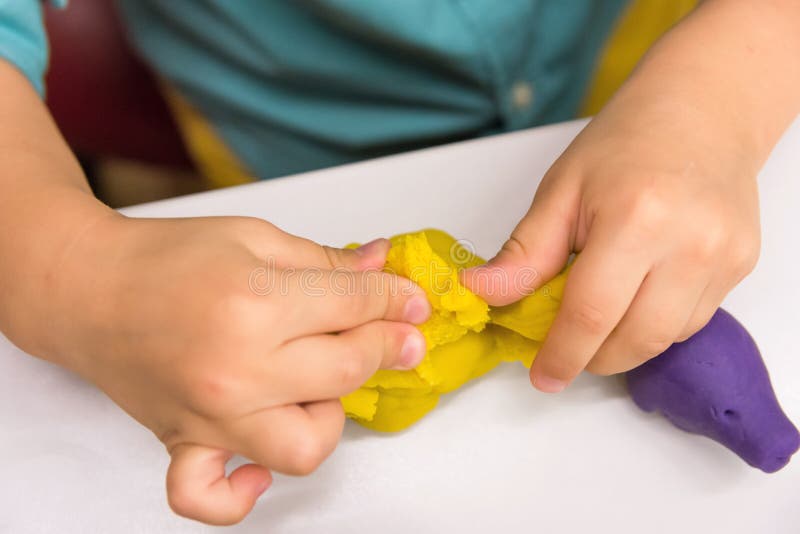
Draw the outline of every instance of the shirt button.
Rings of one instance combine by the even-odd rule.
[[[511,88],[511,99],[514,109],[518,111],[524,110],[530,107],[533,101],[534,93],[532,84],[522,81],[518,81],[513,84]]]

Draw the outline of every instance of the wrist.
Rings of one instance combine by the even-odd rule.
[[[102,331],[102,326],[113,317],[113,308],[120,303],[115,295],[114,273],[126,263],[119,260],[118,255],[124,248],[120,241],[128,220],[115,210],[90,210],[80,225],[74,227],[72,240],[63,247],[48,276],[49,287],[52,296],[45,312],[50,316],[53,327],[48,338],[44,358],[86,376],[86,371],[96,364],[90,361],[91,354],[97,354],[92,348],[96,341],[96,333]]]
[[[661,76],[651,76],[646,71],[640,76],[632,77],[598,116],[609,115],[613,124],[613,131],[636,138],[636,145],[656,159],[666,160],[667,168],[684,168],[688,165],[706,169],[713,174],[733,172],[735,176],[755,179],[772,146],[763,142],[763,136],[755,134],[748,116],[729,112],[734,103],[723,106],[701,90],[694,90],[692,82],[682,83],[675,82],[666,87],[659,83]]]
[[[79,356],[69,349],[71,334],[86,318],[85,299],[99,265],[98,248],[110,222],[123,217],[79,188],[56,186],[43,192],[35,198],[36,210],[14,222],[20,222],[14,233],[25,238],[19,239],[6,235],[2,236],[3,251],[11,260],[2,265],[2,276],[8,283],[0,285],[3,302],[0,311],[0,327],[10,340],[26,352],[65,367],[75,369],[75,358]]]
[[[684,133],[690,140],[707,134],[709,147],[716,153],[727,152],[729,157],[738,157],[752,175],[757,174],[785,129],[800,111],[800,70],[795,59],[800,47],[796,26],[800,19],[798,4],[791,2],[732,2],[724,1],[704,1],[683,21],[664,36],[647,54],[619,93],[629,99],[636,99],[639,105],[660,105],[671,110],[674,124],[685,123]],[[695,115],[703,120],[691,122]]]

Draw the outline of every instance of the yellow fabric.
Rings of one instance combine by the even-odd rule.
[[[175,119],[182,137],[189,153],[200,171],[212,187],[225,187],[249,183],[255,180],[238,159],[217,134],[209,122],[187,101],[175,90],[162,83],[162,91]]]
[[[408,371],[380,370],[359,390],[341,399],[347,415],[366,427],[380,431],[392,432],[407,428],[435,407],[441,396],[486,373],[503,361],[519,361],[530,367],[560,304],[568,268],[547,284],[529,296],[510,306],[493,308],[458,282],[459,269],[481,264],[483,260],[462,246],[449,235],[439,230],[428,229],[420,232],[399,235],[392,238],[392,247],[388,255],[385,270],[412,279],[425,290],[433,309],[431,318],[419,327],[427,342],[427,354],[417,368]]]
[[[581,110],[581,116],[595,115],[629,76],[640,59],[655,42],[662,35],[691,11],[699,0],[633,0],[625,12],[608,42],[597,66]]]

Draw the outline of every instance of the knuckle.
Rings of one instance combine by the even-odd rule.
[[[339,359],[337,374],[338,378],[337,382],[342,389],[348,391],[358,389],[369,376],[370,372],[367,352],[362,348],[354,346],[346,357]]]
[[[263,219],[257,217],[243,216],[236,216],[230,218],[235,226],[234,226],[239,233],[246,236],[261,235],[265,232],[271,232],[278,229],[271,223]]]
[[[377,274],[368,281],[367,286],[371,301],[370,305],[375,312],[374,319],[385,318],[391,313],[400,313],[410,299],[415,296],[424,295],[411,280],[392,274],[373,272],[366,275]],[[431,283],[434,291],[441,284],[434,278]]]
[[[341,250],[326,245],[322,245],[323,254],[328,264],[328,268],[334,269],[341,266],[345,263],[343,260],[343,254]]]
[[[178,363],[175,372],[178,389],[188,408],[200,416],[211,419],[217,419],[233,412],[238,404],[244,402],[253,380],[247,371],[253,355],[261,352],[267,341],[263,332],[263,325],[259,325],[258,314],[253,312],[245,298],[229,296],[215,300],[199,320],[204,324],[214,325],[212,329],[208,329],[195,338]]]
[[[662,353],[668,349],[675,340],[667,337],[658,337],[652,339],[642,340],[637,343],[634,353],[637,362],[642,363]]]
[[[659,228],[666,224],[671,210],[668,202],[660,191],[651,185],[640,189],[627,201],[626,212],[629,219],[647,230],[654,230]]]
[[[332,295],[351,300],[358,300],[362,292],[357,284],[360,282],[356,273],[348,269],[341,267],[335,267],[330,273],[329,288]],[[361,303],[355,302],[351,302],[355,306]]]
[[[184,484],[178,484],[172,483],[168,485],[167,496],[168,505],[177,515],[189,518],[194,518],[197,514],[199,505],[188,486]]]
[[[689,247],[689,259],[704,263],[714,259],[719,253],[722,247],[723,241],[723,232],[721,228],[715,225],[707,225],[704,229],[702,234],[698,238],[694,239]]]
[[[687,340],[698,331],[692,328],[688,328],[683,331],[679,335],[676,339],[676,343],[681,343]]]
[[[253,503],[245,501],[242,502],[238,502],[233,506],[222,514],[216,523],[218,526],[231,526],[241,522],[253,508]]]
[[[214,326],[214,334],[217,338],[217,343],[213,345],[222,350],[230,350],[231,346],[236,347],[246,346],[258,339],[264,334],[264,317],[260,310],[257,310],[253,295],[236,291],[230,291],[216,297],[212,303],[208,312],[207,323]]]
[[[359,266],[361,258],[355,251],[351,249],[331,247],[326,245],[321,245],[322,254],[327,267],[333,270],[360,270]]]
[[[290,474],[304,476],[313,473],[321,464],[326,456],[322,441],[315,433],[308,432],[295,441],[294,445],[289,453],[287,468]]]
[[[240,522],[245,518],[252,508],[254,503],[247,500],[235,499],[235,502],[230,503],[224,510],[219,510],[215,512],[215,516],[205,522],[218,526],[229,526],[234,525]]]
[[[374,352],[374,356],[369,362],[370,366],[367,371],[367,378],[380,368],[389,368],[401,362],[401,354],[408,339],[412,343],[421,342],[427,352],[427,344],[424,337],[416,327],[389,322],[376,326],[374,335],[370,347]]]
[[[736,274],[743,277],[750,273],[755,268],[760,256],[760,239],[757,237],[747,237],[739,240],[732,248],[731,255]]]
[[[188,408],[198,415],[207,419],[216,420],[223,418],[232,413],[244,403],[245,384],[236,373],[222,369],[218,366],[210,365],[206,363],[197,366],[195,370],[186,374],[184,378],[182,390],[188,404]]]
[[[364,317],[369,315],[373,306],[369,299],[360,294],[352,294],[344,297],[343,309],[342,311],[352,317]]]
[[[608,326],[608,320],[605,314],[597,307],[587,302],[582,302],[571,308],[567,314],[567,319],[585,332],[591,335],[599,335],[605,333]]]
[[[692,319],[689,324],[681,333],[676,341],[682,342],[685,341],[702,329],[711,319],[717,308],[715,306],[713,309],[695,315]]]
[[[175,396],[188,411],[208,421],[218,421],[238,412],[248,403],[254,380],[247,371],[240,366],[235,366],[216,355],[210,355],[206,353],[190,358],[187,365],[175,370]]]
[[[501,250],[502,250],[514,257],[523,258],[530,258],[529,253],[526,247],[524,240],[519,237],[517,228],[515,229],[503,245]]]
[[[386,291],[383,285],[383,277],[374,282],[370,281],[375,277],[371,277],[366,283],[359,285],[353,282],[354,291],[347,295],[346,299],[348,303],[348,310],[354,317],[369,318],[379,318],[385,316],[390,306],[390,293]],[[365,276],[370,276],[370,273],[366,273]]]

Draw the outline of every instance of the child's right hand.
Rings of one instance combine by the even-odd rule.
[[[97,385],[132,416],[155,433],[173,457],[167,476],[168,499],[176,513],[208,523],[229,524],[242,520],[271,481],[270,469],[289,474],[309,474],[329,455],[340,438],[344,417],[338,398],[356,389],[379,368],[412,368],[422,359],[426,344],[413,324],[425,321],[431,310],[422,290],[408,280],[377,272],[357,273],[382,267],[390,244],[382,239],[355,251],[331,249],[288,234],[259,219],[229,217],[188,219],[130,219],[114,215],[101,220],[72,246],[56,273],[59,279],[44,318],[53,337],[48,340],[62,361]],[[225,476],[225,463],[236,452],[254,461]],[[274,288],[266,289],[271,266]]]
[[[0,224],[0,330],[24,351],[77,371],[103,389],[119,405],[163,440],[173,458],[167,479],[169,502],[179,514],[210,523],[233,523],[243,518],[270,481],[269,468],[288,473],[308,473],[332,451],[342,430],[343,412],[337,398],[359,387],[378,367],[413,366],[424,354],[424,339],[410,323],[424,322],[430,311],[423,292],[409,281],[377,273],[360,276],[352,271],[382,267],[389,243],[381,240],[359,253],[326,248],[283,232],[263,221],[244,217],[155,220],[125,218],[94,200],[78,164],[60,136],[39,97],[18,69],[0,59]],[[274,259],[275,282],[288,282],[263,295],[265,260]],[[255,461],[225,477],[225,461],[235,452]]]

